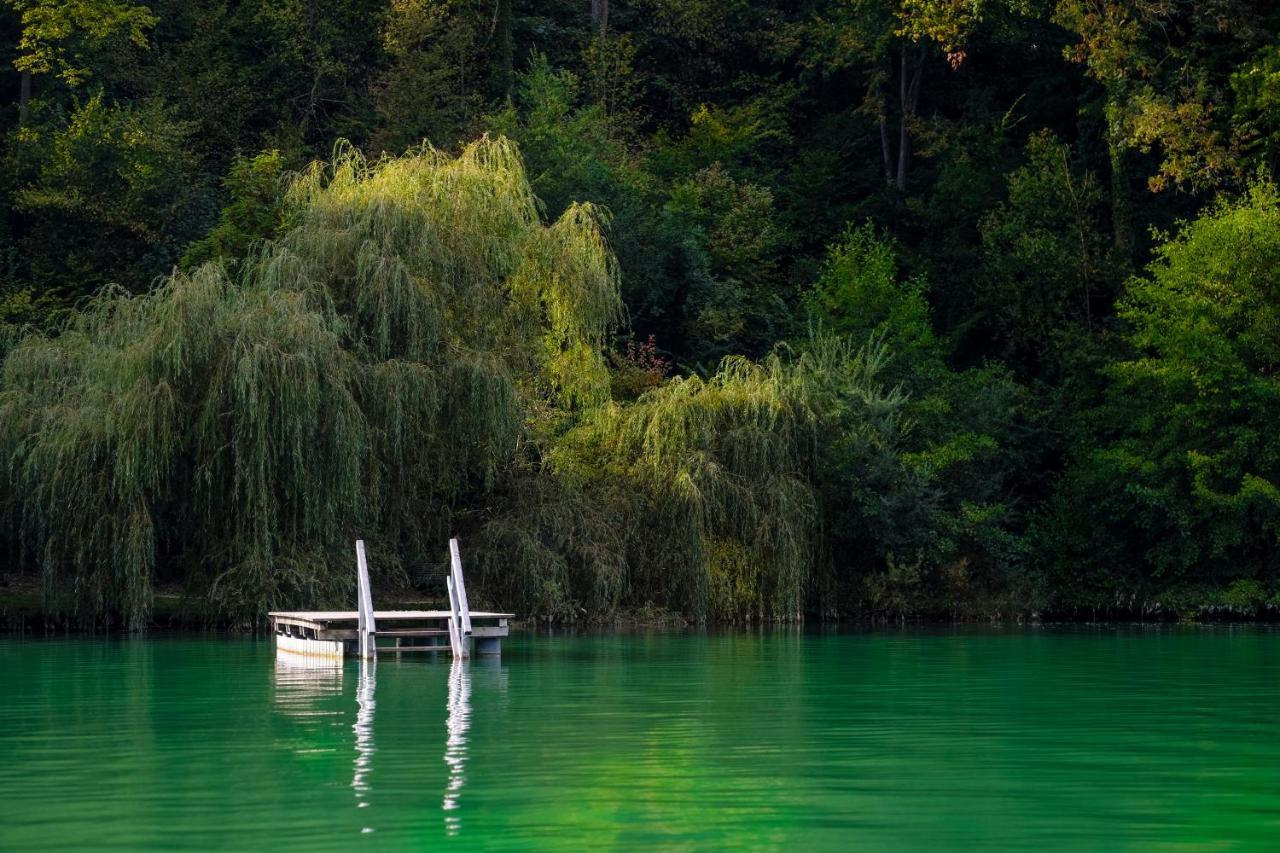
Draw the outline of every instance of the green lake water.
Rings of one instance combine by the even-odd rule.
[[[117,640],[0,638],[0,849],[428,849],[446,841],[461,848],[739,847],[848,850],[1258,848],[1280,847],[1280,631],[1251,628],[1045,628],[1018,630],[521,635],[508,639],[501,662],[384,657],[365,674],[358,663],[309,668],[278,658],[271,641],[181,635]]]

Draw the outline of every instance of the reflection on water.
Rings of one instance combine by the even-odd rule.
[[[274,701],[277,709],[286,716],[298,718],[318,718],[331,717],[342,712],[335,709],[325,709],[322,699],[340,694],[342,690],[343,672],[340,660],[335,662],[326,659],[309,657],[277,649],[274,671]]]
[[[370,683],[353,659],[340,668],[275,664],[275,648],[259,640],[178,635],[123,642],[86,637],[0,638],[0,670],[11,687],[0,706],[0,850],[257,850],[265,847],[346,853],[363,840],[390,851],[437,849],[442,841],[485,849],[580,849],[1001,850],[1273,850],[1280,833],[1280,631],[1273,627],[1095,627],[1015,629],[963,628],[803,634],[729,631],[519,636],[505,644],[503,662],[472,660],[455,673],[447,654],[378,661],[375,724]]]
[[[356,793],[357,808],[366,808],[369,804],[370,785],[368,778],[372,771],[372,758],[375,751],[373,740],[373,721],[375,706],[374,694],[375,688],[375,661],[362,660],[356,696],[358,709],[354,728],[356,754],[352,786]],[[369,833],[374,831],[372,827],[365,825],[361,832]]]
[[[297,731],[299,743],[296,753],[334,752],[333,739],[324,733],[336,726],[346,729],[350,712],[349,700],[343,700],[344,668],[341,662],[286,653],[277,653],[274,674],[274,705],[282,715],[304,723]],[[467,781],[466,768],[471,749],[473,679],[488,711],[506,712],[509,674],[499,661],[468,662],[453,660],[448,671],[443,759],[448,771],[441,803],[446,835],[455,836],[461,832],[460,796]],[[355,688],[356,712],[351,728],[354,750],[350,784],[357,809],[370,809],[373,791],[374,729],[376,678],[376,662],[362,660]],[[383,746],[390,751],[381,757],[383,786],[392,793],[379,799],[383,818],[395,797],[393,780],[408,754],[395,749],[393,740],[383,739]],[[404,666],[397,663],[383,673],[390,681],[383,687],[394,691],[399,679],[431,679],[438,691],[444,670],[435,666]],[[359,812],[362,833],[376,831],[371,811]],[[382,722],[394,729],[396,702],[383,709],[393,717]]]
[[[449,775],[442,803],[445,814],[446,831],[451,836],[457,835],[461,827],[460,816],[457,812],[461,790],[465,782],[464,768],[467,756],[467,746],[471,712],[471,677],[469,665],[455,658],[450,669],[446,725],[447,735],[444,754],[444,761],[448,767]]]

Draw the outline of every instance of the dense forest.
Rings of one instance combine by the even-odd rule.
[[[351,600],[353,538],[369,541],[377,588],[432,593],[452,534],[463,538],[475,600],[557,620],[668,612],[697,620],[1265,613],[1280,605],[1280,8],[1262,0],[220,0],[4,0],[0,171],[0,536],[9,576],[39,582],[49,611],[83,622],[147,625],[156,589],[180,589],[207,619],[252,621],[271,607]]]

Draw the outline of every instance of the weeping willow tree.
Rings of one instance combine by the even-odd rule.
[[[879,343],[860,349],[841,339],[817,335],[799,352],[777,351],[760,362],[729,356],[711,378],[676,378],[627,405],[611,404],[592,410],[548,455],[561,492],[579,496],[552,502],[540,527],[572,532],[555,550],[513,535],[511,549],[523,547],[527,566],[543,566],[554,590],[583,577],[600,582],[587,590],[595,606],[657,604],[695,616],[721,620],[797,620],[829,596],[829,562],[822,558],[820,473],[816,469],[832,443],[855,431],[889,440],[900,431],[904,395],[880,382],[886,351]],[[609,541],[610,549],[601,554],[584,544]],[[591,536],[607,519],[608,537]],[[525,516],[521,530],[540,529]],[[558,517],[570,505],[572,518]]]
[[[576,411],[602,403],[609,393],[602,344],[620,312],[617,275],[592,206],[574,205],[554,224],[544,225],[516,149],[506,140],[484,138],[453,158],[430,148],[370,163],[349,147],[294,179],[287,193],[287,229],[232,270],[217,263],[174,275],[148,296],[105,292],[54,336],[30,336],[9,351],[0,374],[0,453],[5,461],[3,505],[11,548],[23,562],[39,566],[49,602],[81,618],[119,618],[134,628],[145,623],[155,580],[181,580],[203,593],[223,615],[260,613],[271,606],[345,599],[350,586],[350,540],[360,534],[382,544],[382,568],[434,554],[458,517],[484,507],[486,494],[522,459],[531,411]]]

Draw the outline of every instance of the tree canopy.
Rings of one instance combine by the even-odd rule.
[[[49,607],[75,619],[145,625],[155,589],[181,590],[205,618],[252,623],[268,607],[349,599],[349,540],[364,536],[386,586],[431,596],[448,534],[466,538],[479,600],[557,619],[670,612],[694,619],[768,620],[820,616],[1000,618],[1045,613],[1260,613],[1279,606],[1274,395],[1280,117],[1280,7],[1257,0],[947,0],[475,2],[471,0],[195,1],[5,0],[0,156],[0,540],[15,578],[42,584]]]

